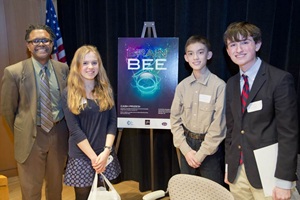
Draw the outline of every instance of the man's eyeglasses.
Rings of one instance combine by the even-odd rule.
[[[38,44],[42,43],[46,45],[48,45],[53,41],[51,40],[46,38],[43,38],[39,39],[34,39],[26,42],[31,43],[34,45],[40,45]]]

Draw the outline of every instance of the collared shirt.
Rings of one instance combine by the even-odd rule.
[[[184,155],[192,149],[187,144],[182,125],[191,131],[197,133],[202,134],[206,133],[205,139],[202,143],[200,148],[196,154],[197,159],[201,162],[205,159],[206,156],[214,154],[217,150],[220,143],[225,137],[226,130],[225,111],[225,89],[226,85],[224,81],[212,73],[206,68],[205,73],[198,79],[195,78],[193,74],[186,78],[178,84],[172,104],[170,117],[171,125],[171,131],[173,134],[173,138],[174,146],[179,148]]]
[[[262,62],[260,58],[257,58],[257,59],[253,66],[250,68],[245,72],[243,72],[240,68],[240,90],[242,94],[242,91],[244,83],[244,79],[242,77],[243,73],[244,74],[248,76],[249,87],[249,91],[251,90],[253,83],[260,67]]]
[[[49,60],[47,64],[46,63],[47,67],[46,73],[49,79],[50,91],[51,96],[52,108],[53,122],[56,122],[61,120],[64,116],[62,107],[61,102],[61,97],[60,90],[56,76],[51,61]],[[40,91],[41,78],[43,65],[42,65],[36,60],[32,57],[32,61],[33,63],[36,80],[37,92],[38,96],[37,101],[37,125],[41,124],[40,120],[41,116],[40,95],[39,91]]]

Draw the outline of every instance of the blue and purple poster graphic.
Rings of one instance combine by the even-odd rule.
[[[118,45],[118,101],[117,105],[118,119],[118,128],[142,128],[165,129],[170,129],[170,109],[178,81],[178,38],[119,38]]]

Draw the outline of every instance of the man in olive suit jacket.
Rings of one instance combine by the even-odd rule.
[[[61,104],[61,93],[66,86],[69,69],[67,65],[50,59],[53,46],[53,39],[55,36],[50,28],[44,25],[39,25],[35,26],[31,25],[26,32],[25,39],[27,43],[27,47],[31,54],[31,58],[25,60],[5,68],[2,80],[1,99],[1,109],[3,117],[14,135],[14,144],[15,158],[17,162],[18,172],[23,200],[41,200],[41,191],[44,179],[46,184],[46,196],[48,200],[57,200],[61,199],[62,185],[62,176],[66,161],[68,145],[68,132]],[[49,128],[46,131],[41,125],[41,121],[44,116],[41,112],[41,88],[42,76],[46,76],[50,86],[50,117],[51,115]],[[44,74],[42,70],[45,66],[47,68]]]

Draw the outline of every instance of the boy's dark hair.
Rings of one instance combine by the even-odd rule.
[[[234,22],[229,25],[223,36],[223,39],[226,46],[228,41],[237,42],[241,41],[242,40],[247,39],[248,36],[251,36],[253,39],[255,43],[261,42],[262,38],[261,37],[261,30],[256,26],[255,25],[248,22]]]
[[[45,25],[30,25],[28,29],[26,30],[25,39],[27,41],[28,41],[30,33],[34,30],[40,29],[44,30],[48,32],[51,38],[49,38],[53,41],[55,38],[56,37],[52,30],[49,26]]]
[[[211,51],[211,46],[209,40],[203,36],[199,35],[194,35],[190,37],[189,37],[187,41],[186,40],[185,49],[185,53],[188,45],[189,46],[191,44],[197,43],[201,43],[207,47],[208,51]]]

